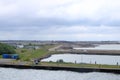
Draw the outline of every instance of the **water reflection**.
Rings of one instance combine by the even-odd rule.
[[[80,63],[85,63],[96,64],[94,63],[98,64],[102,64],[115,65],[120,64],[120,56],[115,56],[101,55],[90,55],[76,54],[54,54],[56,55],[52,55],[51,57],[41,60],[43,61],[47,61],[47,62],[51,61],[56,62],[56,61],[61,59],[65,62]]]

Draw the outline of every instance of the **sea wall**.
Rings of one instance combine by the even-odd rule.
[[[0,67],[11,68],[24,69],[38,69],[51,70],[64,70],[68,71],[81,72],[100,72],[113,73],[120,74],[120,69],[107,69],[93,68],[80,68],[66,67],[62,67],[48,66],[41,66],[33,65],[35,66],[25,65],[18,65],[4,64],[0,64]]]

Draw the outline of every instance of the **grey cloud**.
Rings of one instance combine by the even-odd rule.
[[[22,15],[20,19],[20,17],[18,18],[10,18],[2,20],[1,18],[0,23],[0,27],[7,27],[5,28],[14,27],[23,27],[28,26],[29,27],[36,26],[43,27],[58,26],[64,26],[62,25],[67,26],[79,25],[90,26],[99,26],[103,25],[108,26],[120,26],[119,20],[115,21],[108,21],[110,20],[106,21],[93,21],[89,19],[90,20],[85,19],[81,20],[71,20],[69,21],[64,19],[54,18],[26,18],[24,17],[23,19]]]
[[[106,4],[108,2],[110,1],[106,0],[104,5],[102,5],[102,4],[104,1],[105,0],[98,0],[98,2],[101,2],[101,4],[98,3],[95,3],[99,5],[100,6],[94,5],[94,1],[96,1],[97,0],[91,0],[90,3],[91,4],[87,3],[90,1],[88,0],[82,0],[82,2],[78,1],[80,0],[75,0],[75,2],[72,0],[69,3],[69,0],[63,0],[61,4],[61,0],[58,1],[60,2],[55,3],[56,0],[53,1],[53,2],[49,0],[44,1],[42,0],[17,0],[14,2],[14,0],[10,1],[11,0],[0,0],[0,2],[2,2],[5,4],[0,5],[0,34],[3,35],[4,35],[5,33],[6,37],[2,36],[0,39],[2,38],[7,39],[9,35],[10,36],[12,37],[9,39],[21,39],[21,38],[25,39],[29,38],[27,39],[33,38],[30,36],[32,36],[36,39],[42,39],[40,38],[47,39],[59,39],[63,38],[65,39],[69,39],[72,37],[71,36],[77,39],[80,39],[79,36],[80,38],[79,34],[84,37],[84,33],[86,37],[86,39],[91,36],[93,38],[99,36],[95,34],[100,34],[105,35],[103,34],[107,35],[103,37],[98,37],[98,39],[103,39],[108,37],[110,39],[112,39],[112,34],[117,36],[114,39],[117,39],[118,33],[119,35],[120,20],[119,15],[115,13],[120,13],[118,8],[116,8],[120,6],[117,3],[117,6],[113,5],[112,10],[110,6]],[[78,29],[81,28],[82,25],[83,26],[87,28],[89,30],[83,31]],[[104,27],[105,26],[112,27],[111,29],[107,28]],[[80,27],[78,28],[73,28],[76,26]],[[99,28],[102,26],[103,26],[103,29]],[[115,1],[109,0],[111,1],[111,3]],[[71,27],[75,30],[73,31]],[[86,6],[88,4],[90,5]],[[107,5],[107,9],[106,6],[106,5]],[[114,11],[113,13],[111,12]],[[87,35],[90,34],[92,35]],[[75,36],[78,35],[77,37]]]

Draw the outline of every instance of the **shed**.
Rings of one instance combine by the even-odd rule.
[[[11,55],[9,54],[2,54],[2,58],[11,58]]]
[[[13,59],[19,59],[19,55],[17,54],[12,54],[11,57]]]
[[[19,59],[19,55],[17,54],[2,54],[2,58],[9,59]]]

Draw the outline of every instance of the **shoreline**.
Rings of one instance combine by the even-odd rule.
[[[77,54],[82,54],[95,55],[111,55],[120,56],[120,50],[89,50],[83,51],[85,50],[78,50],[71,49],[67,50],[57,50],[49,53],[58,54],[63,53],[64,55],[64,53]]]
[[[9,68],[23,69],[35,69],[40,70],[38,69],[49,70],[61,70],[70,71],[83,73],[84,71],[85,73],[92,72],[100,72],[111,73],[120,74],[120,69],[109,69],[105,68],[107,69],[103,68],[82,68],[68,67],[54,66],[47,66],[33,65],[23,65],[9,64],[0,64],[0,67]]]

